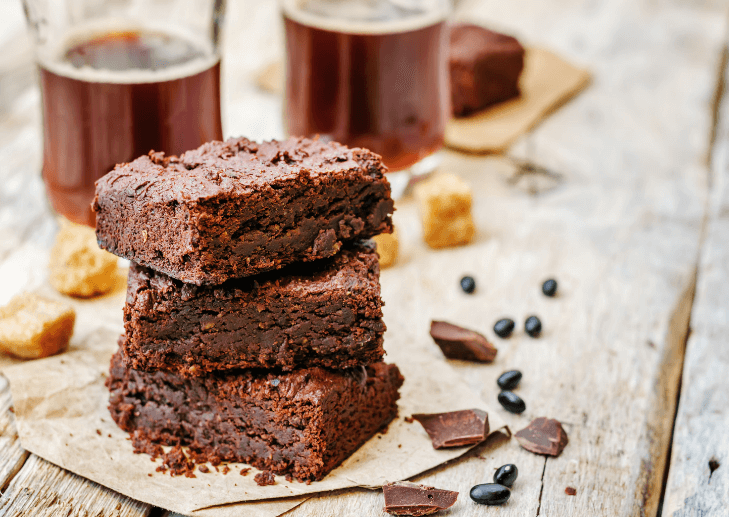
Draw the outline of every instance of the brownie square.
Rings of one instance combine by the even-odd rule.
[[[219,286],[197,286],[181,282],[163,274],[133,263],[130,269],[126,303],[124,311],[126,336],[124,355],[131,368],[146,370],[170,370],[185,376],[199,376],[209,372],[239,368],[279,368],[285,370],[301,367],[320,366],[334,368],[348,368],[365,365],[381,360],[384,353],[382,345],[385,326],[382,320],[378,258],[371,240],[343,250],[333,258],[302,264],[295,264],[281,270],[249,278],[231,280]]]
[[[280,374],[267,371],[244,370],[188,379],[170,372],[145,372],[126,368],[120,350],[113,356],[107,385],[111,391],[109,408],[113,419],[122,429],[135,434],[135,439],[167,445],[188,445],[192,454],[200,460],[242,462],[279,474],[289,474],[301,481],[321,479],[396,416],[398,392],[403,380],[396,366],[379,363],[353,370],[331,371],[316,367]]]
[[[501,34],[473,24],[457,24],[451,27],[449,61],[451,86],[452,108],[455,116],[464,116],[492,105],[518,96],[520,92],[518,83],[524,64],[524,49],[517,39],[507,35]]]
[[[279,268],[291,263],[329,257],[337,253],[343,243],[392,231],[391,215],[394,209],[389,184],[383,174],[386,170],[379,156],[365,149],[350,149],[340,144],[301,138],[259,143],[239,138],[221,142],[214,141],[176,157],[152,152],[129,163],[119,165],[97,182],[93,209],[96,213],[96,234],[101,248],[185,282],[200,285],[219,285],[232,278],[240,278]]]

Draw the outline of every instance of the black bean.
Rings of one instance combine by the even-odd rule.
[[[501,374],[497,380],[498,386],[503,390],[512,390],[517,387],[520,382],[522,378],[522,373],[517,370],[508,371]]]
[[[537,316],[531,316],[526,319],[525,324],[525,330],[527,334],[534,338],[538,337],[540,335],[542,328],[541,322]]]
[[[476,285],[474,278],[470,276],[465,276],[460,280],[460,284],[463,291],[469,294],[473,293],[475,291]]]
[[[480,504],[490,505],[500,505],[506,503],[510,496],[510,492],[509,488],[499,484],[492,483],[475,485],[470,491],[470,496],[473,501]]]
[[[495,483],[509,487],[511,487],[516,480],[518,476],[518,470],[515,464],[508,464],[500,467],[495,473],[493,478]]]
[[[514,320],[508,318],[504,318],[497,321],[494,326],[494,331],[499,337],[504,338],[509,337],[515,328],[515,324]]]
[[[556,295],[558,285],[555,279],[548,279],[543,283],[542,288],[543,293],[547,296],[552,297]]]
[[[498,398],[498,402],[508,411],[514,413],[521,413],[525,411],[526,405],[522,398],[511,391],[506,390],[499,393]]]

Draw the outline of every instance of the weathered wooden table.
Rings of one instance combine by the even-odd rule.
[[[729,104],[725,91],[727,73],[727,2],[720,0],[557,0],[463,1],[458,4],[458,16],[494,22],[532,43],[551,48],[594,71],[594,85],[519,141],[505,157],[478,157],[446,152],[444,168],[457,172],[475,187],[479,237],[472,247],[435,253],[422,248],[413,201],[402,199],[396,220],[404,229],[402,265],[383,273],[384,298],[396,290],[408,292],[399,307],[388,307],[387,324],[426,329],[430,317],[460,317],[463,323],[486,330],[502,313],[522,318],[534,311],[545,321],[545,334],[538,342],[521,336],[501,343],[498,367],[454,365],[486,401],[495,398],[494,379],[505,367],[519,367],[526,376],[520,391],[530,406],[525,416],[503,415],[518,430],[533,416],[548,415],[566,423],[571,443],[559,459],[544,459],[521,450],[513,440],[477,448],[459,460],[423,475],[417,481],[462,491],[461,499],[449,515],[554,516],[674,515],[729,516]],[[40,177],[39,99],[19,2],[4,0],[0,6],[2,54],[0,58],[0,268],[14,267],[13,251],[28,242],[49,246],[56,226],[45,204]],[[163,511],[121,496],[26,453],[17,442],[7,382],[0,378],[0,515],[159,516]],[[281,54],[276,2],[230,1],[225,58],[224,110],[227,134],[263,138],[281,136],[280,100],[256,91],[251,78],[258,68]],[[314,497],[289,513],[293,516],[382,515],[382,494],[376,491],[352,490]],[[520,467],[519,485],[506,507],[492,508],[473,505],[465,494],[473,484],[489,481],[495,467],[511,461]],[[476,273],[480,291],[471,299],[452,288],[464,272]],[[558,179],[517,174],[514,164],[522,160],[555,173]],[[546,276],[559,278],[562,295],[549,301],[537,291]],[[23,286],[25,276],[19,272],[17,285],[0,285],[1,303]],[[413,268],[407,259],[415,254],[429,254],[426,268]],[[565,495],[567,485],[577,488],[577,496]]]

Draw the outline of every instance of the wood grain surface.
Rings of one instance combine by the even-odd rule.
[[[688,344],[682,382],[680,403],[676,420],[663,515],[677,517],[723,515],[729,513],[729,255],[729,101],[725,99],[720,111],[720,123],[712,163],[711,190],[706,226],[706,239],[702,247],[699,280],[691,318],[691,334]]]
[[[457,16],[508,30],[529,43],[549,48],[593,71],[593,85],[515,144],[506,158],[444,153],[443,170],[457,173],[473,187],[478,235],[472,246],[434,252],[423,246],[417,207],[409,197],[399,202],[396,218],[402,245],[398,266],[382,272],[386,324],[428,343],[428,320],[441,317],[485,332],[500,349],[494,366],[451,363],[490,404],[497,394],[495,379],[505,369],[520,368],[525,374],[518,392],[528,402],[523,416],[502,413],[515,431],[539,415],[562,420],[571,440],[561,457],[546,459],[523,450],[507,438],[421,476],[417,481],[461,492],[451,516],[657,516],[670,452],[670,465],[662,515],[722,515],[729,500],[729,450],[726,341],[729,300],[729,191],[726,124],[715,132],[716,92],[726,64],[721,59],[726,40],[727,3],[719,0],[510,0],[462,0]],[[27,85],[2,91],[0,105],[0,267],[18,268],[12,252],[24,244],[50,246],[56,225],[47,208],[39,175],[40,159],[39,93],[19,63],[0,60],[0,86],[11,68]],[[162,511],[142,505],[66,472],[17,448],[6,383],[0,383],[0,475],[4,488],[0,503],[0,515],[84,516],[161,515]],[[282,53],[276,2],[229,2],[224,85],[226,135],[243,134],[257,139],[281,136],[281,99],[257,92],[252,78],[256,71]],[[351,490],[313,497],[287,516],[383,516],[381,491]],[[509,502],[501,508],[478,507],[467,498],[471,485],[490,481],[495,468],[514,462],[521,472]],[[490,327],[503,315],[519,322],[514,336],[506,341],[495,337]],[[536,313],[544,323],[543,337],[534,340],[523,333],[523,320]],[[2,300],[33,281],[35,273],[19,270],[17,284],[0,287]],[[541,282],[550,276],[560,281],[559,295],[551,300],[540,293]],[[458,290],[458,279],[468,272],[479,284],[471,297]],[[9,23],[2,41],[12,41],[24,28]],[[8,1],[0,5],[3,20],[18,20]],[[672,449],[671,443],[679,386],[681,398]],[[575,497],[564,494],[567,486],[577,489]],[[714,155],[711,177],[706,153]],[[709,460],[720,465],[710,473]],[[687,342],[690,317],[693,331]]]

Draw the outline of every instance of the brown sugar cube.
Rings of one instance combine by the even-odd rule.
[[[6,307],[0,307],[0,350],[14,356],[26,359],[32,359],[50,356],[63,350],[67,347],[74,329],[75,317],[75,312],[72,307],[56,301],[45,298],[35,294],[26,293],[15,296]]]
[[[470,187],[456,175],[450,174],[440,174],[416,186],[415,194],[419,204],[422,219],[424,240],[431,248],[439,248],[467,244],[473,239],[475,232],[475,226],[471,212],[472,196]]]
[[[379,257],[379,263],[382,268],[386,268],[392,266],[396,261],[398,255],[399,245],[398,237],[396,231],[391,234],[381,234],[373,237]]]
[[[113,255],[99,248],[97,243],[94,229],[67,221],[63,221],[54,246],[51,251],[50,268],[50,283],[57,291],[70,296],[85,298],[103,294],[111,290],[116,283],[118,258]]]

